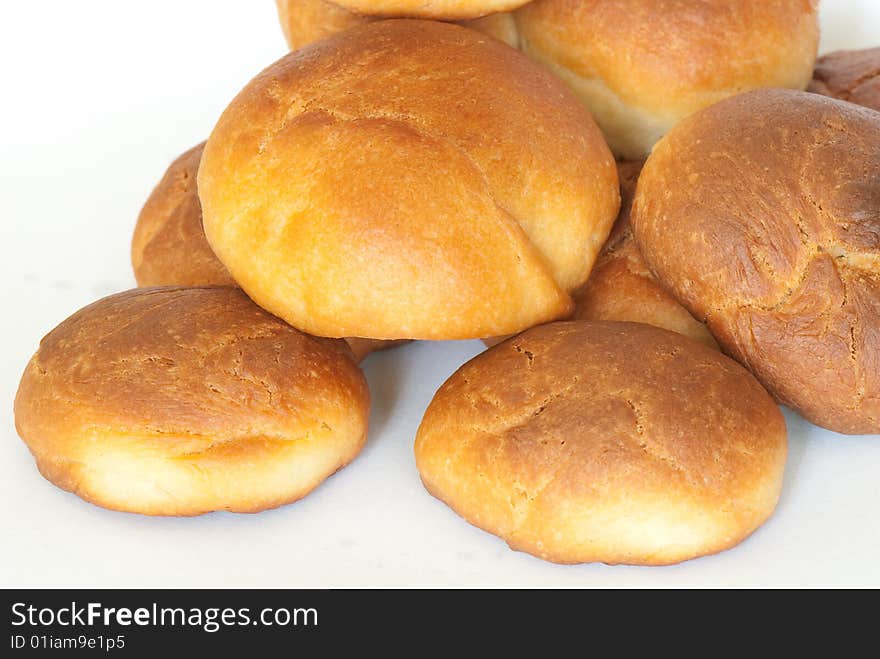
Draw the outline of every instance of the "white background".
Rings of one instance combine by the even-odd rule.
[[[140,206],[173,157],[206,137],[223,107],[253,75],[286,52],[272,0],[161,0],[134,1],[5,2],[0,31],[0,304],[0,586],[676,586],[880,586],[880,437],[848,438],[820,430],[789,413],[790,454],[784,491],[775,517],[744,544],[726,553],[664,568],[553,565],[511,550],[500,540],[468,525],[422,489],[411,452],[415,429],[434,391],[461,363],[481,350],[479,342],[417,344],[369,358],[365,365],[374,399],[370,439],[361,456],[299,503],[257,515],[214,514],[192,519],[161,519],[104,511],[54,487],[40,476],[13,426],[12,403],[20,374],[42,335],[77,309],[99,297],[135,286],[129,263],[129,240]],[[823,51],[880,45],[880,3],[875,0],[823,0]]]

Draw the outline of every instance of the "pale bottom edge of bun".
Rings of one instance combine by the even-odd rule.
[[[595,78],[591,79],[582,77],[560,64],[544,56],[538,51],[530,47],[528,43],[524,43],[522,48],[528,55],[548,68],[568,85],[594,118],[615,156],[628,160],[643,160],[650,154],[652,148],[682,117],[671,114],[667,116],[651,113],[646,110],[627,104],[610,88],[601,79]]]
[[[535,532],[527,522],[505,533],[493,521],[491,513],[477,510],[467,505],[459,506],[440,495],[440,488],[431,485],[422,474],[421,480],[428,493],[451,508],[456,514],[470,524],[503,540],[512,550],[529,554],[544,561],[562,565],[597,564],[657,567],[673,565],[723,552],[741,544],[770,519],[775,511],[782,489],[782,478],[768,480],[765,484],[762,507],[744,509],[739,516],[730,514],[728,520],[716,510],[692,505],[687,502],[673,502],[643,497],[637,502],[630,498],[627,505],[611,506],[600,514],[591,509],[588,522],[575,516],[569,523],[555,525],[551,533]]]
[[[131,437],[106,433],[95,437],[91,448],[81,450],[77,458],[33,453],[40,473],[49,481],[91,503],[111,510],[154,516],[194,516],[217,511],[254,513],[296,502],[354,459],[365,443],[366,432],[357,437],[284,439],[259,437],[223,442],[194,453],[175,455],[166,455],[132,450]]]

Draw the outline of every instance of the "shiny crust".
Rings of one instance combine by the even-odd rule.
[[[435,394],[418,431],[415,447],[417,465],[426,488],[471,523],[503,538],[513,548],[559,563],[600,562],[655,565],[673,563],[726,549],[739,543],[771,515],[780,493],[786,454],[786,431],[783,417],[770,396],[745,369],[717,351],[675,333],[642,324],[574,321],[539,326],[484,352],[460,368]]]
[[[658,144],[642,172],[632,213],[636,241],[651,268],[696,317],[704,319],[723,349],[751,369],[777,398],[820,426],[846,433],[880,433],[880,137],[880,115],[869,109],[802,92],[766,90],[731,98],[686,120]]]
[[[198,180],[208,241],[238,282],[258,304],[313,335],[389,338],[459,339],[510,333],[566,315],[572,308],[569,293],[585,279],[620,207],[616,172],[612,156],[590,116],[559,81],[509,47],[473,31],[440,22],[395,20],[357,26],[286,56],[254,79],[226,109],[206,145]]]
[[[629,219],[637,181],[643,162],[619,162],[618,169],[621,186],[621,212],[605,245],[602,250],[586,283],[573,294],[575,309],[571,319],[640,322],[677,332],[714,348],[718,345],[704,324],[693,317],[657,280],[646,264],[634,241]]]
[[[815,0],[633,0],[537,0],[515,12],[523,51],[551,68],[571,85],[590,109],[617,155],[630,159],[645,158],[653,144],[680,119],[731,94],[758,87],[805,88],[811,77],[819,38]]]
[[[132,242],[132,262],[137,283],[142,287],[165,286],[236,286],[235,281],[213,252],[205,236],[200,205],[197,192],[196,179],[204,142],[186,152],[174,161],[147,201],[138,219]],[[357,363],[373,352],[393,347],[402,342],[346,337]]]
[[[880,47],[870,49],[837,51],[823,56],[817,62],[812,80],[807,90],[812,92],[854,103],[880,111]]]
[[[326,0],[276,0],[280,23],[289,47],[294,50],[357,25],[376,20],[377,18],[354,13]],[[459,21],[461,25],[477,30],[502,41],[513,47],[518,46],[518,37],[512,13],[501,12],[470,20]]]
[[[355,457],[366,439],[369,396],[364,376],[353,362],[345,342],[307,336],[260,309],[236,288],[168,288],[136,289],[105,298],[74,314],[47,335],[24,372],[15,402],[15,424],[45,478],[91,502],[111,509],[155,515],[194,515],[216,510],[255,512],[297,500]]]
[[[398,18],[398,17],[425,18],[439,20],[457,20],[478,18],[489,14],[511,10],[523,5],[530,0],[430,0],[426,2],[422,0],[334,0],[334,3],[350,11],[364,15]]]
[[[139,286],[159,286],[174,285],[181,286],[236,285],[230,274],[214,254],[204,234],[201,209],[197,192],[196,175],[204,146],[202,142],[174,160],[146,202],[138,218],[131,245],[131,258],[135,277]]]

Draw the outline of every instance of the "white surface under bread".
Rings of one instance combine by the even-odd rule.
[[[299,503],[258,515],[213,514],[197,519],[158,519],[105,511],[53,487],[40,476],[13,427],[12,402],[21,372],[43,334],[77,309],[99,297],[134,285],[129,262],[129,242],[137,213],[154,183],[177,153],[204,138],[228,101],[254,74],[286,51],[273,3],[224,1],[17,3],[0,29],[6,103],[0,104],[0,231],[3,323],[0,327],[0,522],[0,586],[579,586],[583,587],[722,586],[879,586],[880,438],[843,437],[819,429],[788,413],[790,455],[782,499],[774,518],[733,551],[667,568],[551,565],[508,549],[502,541],[470,526],[427,493],[419,482],[412,451],[415,430],[434,391],[460,364],[483,349],[479,341],[410,345],[370,357],[365,364],[374,403],[370,440],[360,457]],[[822,51],[880,45],[880,5],[874,0],[824,0]]]

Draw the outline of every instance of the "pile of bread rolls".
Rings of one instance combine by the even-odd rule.
[[[356,457],[368,434],[369,392],[358,362],[372,351],[406,340],[485,339],[490,348],[459,368],[435,394],[415,435],[415,458],[424,486],[468,521],[544,560],[668,565],[739,544],[772,514],[781,490],[788,441],[780,403],[822,427],[843,433],[880,434],[880,50],[832,53],[816,62],[818,32],[816,0],[332,0],[277,0],[281,24],[293,51],[258,74],[228,105],[207,140],[175,160],[144,206],[133,234],[132,261],[139,288],[110,296],[79,311],[47,335],[25,370],[15,403],[16,426],[47,480],[103,507],[152,515],[193,515],[219,510],[255,512],[297,500]]]

